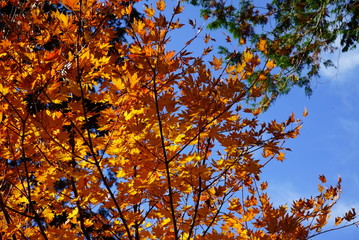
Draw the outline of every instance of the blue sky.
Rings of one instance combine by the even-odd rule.
[[[338,52],[323,56],[331,59],[338,67],[327,69],[323,67],[320,73],[321,77],[313,80],[313,94],[310,98],[304,95],[304,89],[295,88],[288,95],[280,97],[270,109],[260,117],[267,122],[274,119],[285,121],[292,112],[300,118],[305,107],[310,112],[305,119],[303,126],[298,137],[287,142],[285,146],[289,147],[293,150],[287,153],[284,163],[274,161],[263,169],[262,180],[269,182],[269,194],[273,202],[277,205],[289,203],[296,199],[313,196],[318,193],[317,188],[319,182],[318,177],[323,174],[327,177],[328,184],[336,184],[338,177],[342,178],[342,184],[343,192],[339,201],[335,207],[332,216],[340,216],[353,207],[359,209],[359,81],[359,49],[345,53]],[[335,240],[339,239],[354,240],[359,239],[359,227],[351,227],[346,229],[330,232],[313,238],[319,240]],[[197,29],[186,28],[184,32],[172,35],[172,42],[170,46],[178,50],[182,48],[182,44],[193,37]],[[185,5],[184,13],[179,16],[181,22],[187,24],[188,19],[197,20],[197,26],[205,26],[206,22],[199,17],[199,9]],[[201,36],[207,33],[218,40],[212,45],[216,47],[224,38],[223,31],[209,32],[204,30]],[[203,40],[199,37],[189,49],[195,52],[203,49]],[[177,1],[167,1],[168,6]],[[333,226],[332,220],[328,227]]]
[[[294,89],[289,95],[281,97],[263,117],[268,120],[275,118],[283,119],[293,111],[299,116],[305,106],[310,114],[305,118],[300,136],[288,142],[287,146],[293,150],[286,155],[286,160],[282,163],[274,162],[264,170],[263,178],[269,182],[270,195],[275,203],[283,204],[302,197],[308,197],[317,193],[318,175],[325,174],[329,183],[335,184],[339,175],[343,180],[342,185],[343,191],[341,198],[334,209],[333,216],[341,215],[352,207],[359,209],[359,112],[358,105],[359,101],[359,49],[348,53],[336,53],[328,57],[338,64],[337,69],[322,69],[320,78],[316,79],[313,94],[310,98],[306,97],[302,89]],[[353,227],[348,229],[327,233],[314,239],[342,239],[353,240],[359,238],[359,228]]]

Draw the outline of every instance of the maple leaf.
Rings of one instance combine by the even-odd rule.
[[[261,38],[258,43],[258,49],[261,51],[267,53],[265,52],[267,48],[267,44],[265,39]]]
[[[164,0],[158,0],[156,3],[157,9],[160,11],[162,11],[166,8],[166,4]]]
[[[218,70],[222,69],[222,58],[217,58],[214,56],[212,61],[210,62],[213,66],[214,70]]]
[[[272,60],[268,60],[266,64],[266,66],[268,70],[271,70],[276,66],[274,61]]]
[[[326,177],[324,175],[320,175],[319,178],[319,179],[322,183],[326,183]]]
[[[155,15],[155,11],[151,5],[150,7],[145,5],[145,10],[144,10],[147,15],[147,17],[151,18],[152,17]]]

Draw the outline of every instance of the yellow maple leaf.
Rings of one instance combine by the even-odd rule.
[[[152,17],[155,15],[155,11],[152,6],[149,7],[145,6],[145,8],[144,12],[146,13],[147,17],[151,18]]]
[[[0,93],[3,95],[7,95],[5,94],[9,93],[9,88],[8,87],[4,87],[0,82]]]
[[[47,221],[47,222],[51,222],[53,219],[55,215],[54,214],[52,210],[48,207],[46,207],[42,213],[45,218]]]
[[[126,175],[126,171],[125,173],[124,168],[123,170],[122,168],[118,170],[116,174],[117,179],[118,178],[121,178],[125,176]]]
[[[285,154],[282,152],[281,152],[277,155],[276,159],[279,161],[283,161],[285,158]]]
[[[129,75],[131,74],[127,75],[127,76],[130,83],[130,87],[133,88],[134,88],[137,83],[139,82],[140,78],[139,78],[137,73],[132,74],[134,75]]]
[[[258,49],[263,52],[266,53],[267,53],[266,51],[267,47],[267,43],[265,39],[261,38],[258,43]]]
[[[112,81],[115,86],[118,90],[123,90],[125,86],[125,85],[122,79],[118,78],[114,78],[113,80],[112,78]]]
[[[160,0],[156,2],[157,9],[160,11],[163,11],[165,9],[166,5],[165,1],[164,0]]]
[[[222,58],[217,58],[214,56],[213,55],[213,60],[210,62],[214,69],[216,70],[220,70],[222,67]]]
[[[268,60],[266,66],[267,69],[269,70],[273,69],[276,65],[274,61],[272,60]]]
[[[67,28],[69,24],[69,16],[59,12],[57,9],[56,11],[52,13],[54,16],[55,17],[60,21],[60,25],[64,28]]]
[[[70,214],[68,215],[68,219],[75,218],[73,217],[77,216],[78,212],[78,208],[74,208]]]

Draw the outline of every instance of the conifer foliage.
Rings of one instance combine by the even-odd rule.
[[[266,193],[267,183],[260,181],[261,169],[272,160],[284,161],[284,140],[297,137],[301,122],[293,115],[283,122],[259,122],[258,115],[262,109],[246,108],[246,99],[260,99],[266,91],[266,78],[275,66],[274,62],[260,58],[250,50],[243,51],[241,61],[232,64],[210,56],[210,46],[197,56],[186,50],[191,41],[177,51],[170,48],[171,33],[183,28],[181,13],[184,9],[181,2],[172,9],[166,9],[165,1],[161,0],[145,7],[143,13],[137,13],[131,1],[59,0],[49,1],[35,0],[21,1],[5,0],[1,3],[0,62],[0,145],[0,239],[7,239],[205,239],[304,239],[321,232],[340,193],[340,179],[336,186],[324,186],[326,179],[322,176],[318,195],[308,199],[299,199],[290,206],[274,207]],[[352,210],[335,220],[337,224],[355,219],[356,212]],[[211,37],[205,36],[204,42],[209,45]],[[250,78],[252,83],[249,87],[245,81]]]

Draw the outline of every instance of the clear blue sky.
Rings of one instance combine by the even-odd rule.
[[[333,217],[343,213],[352,207],[359,209],[359,81],[359,50],[355,50],[348,53],[336,53],[330,56],[333,62],[337,63],[337,69],[322,69],[320,78],[315,81],[316,85],[311,98],[305,97],[302,89],[295,89],[288,95],[280,98],[270,110],[264,114],[265,119],[282,118],[292,112],[300,114],[304,107],[308,107],[309,113],[305,120],[299,137],[289,142],[292,152],[287,153],[287,160],[283,163],[274,163],[267,168],[263,177],[267,179],[269,183],[272,200],[279,203],[289,202],[300,197],[308,197],[315,194],[317,190],[318,178],[319,174],[325,174],[329,183],[335,184],[339,175],[343,180],[342,185],[343,191],[341,198],[334,210]],[[328,233],[316,238],[330,240],[339,239],[354,240],[359,239],[359,228],[353,226],[352,228]]]
[[[286,159],[283,163],[274,161],[263,170],[262,180],[269,181],[269,194],[273,202],[277,205],[289,203],[296,199],[317,195],[318,177],[323,173],[327,178],[329,184],[336,184],[337,178],[341,176],[343,192],[339,201],[334,210],[332,217],[340,216],[353,207],[359,210],[359,49],[348,53],[337,53],[327,56],[337,65],[337,69],[333,68],[329,69],[322,68],[321,77],[313,81],[313,94],[309,99],[304,93],[304,89],[295,88],[289,94],[278,99],[275,103],[261,118],[266,121],[275,120],[286,120],[293,111],[298,117],[302,117],[302,113],[305,107],[310,111],[305,119],[299,137],[291,140],[285,145],[293,150],[286,155]],[[351,227],[346,229],[326,233],[313,239],[319,240],[359,240],[359,227]],[[207,24],[199,16],[199,9],[185,5],[184,15],[180,15],[181,22],[187,24],[188,19],[196,19],[198,27]],[[187,28],[185,33],[173,34],[171,47],[181,49],[183,43],[190,39],[197,30]],[[224,38],[221,30],[214,33],[210,32],[212,37],[218,39],[214,46],[221,44],[219,40]],[[203,48],[202,40],[198,39],[189,49],[195,51]],[[168,6],[177,1],[167,1]]]

